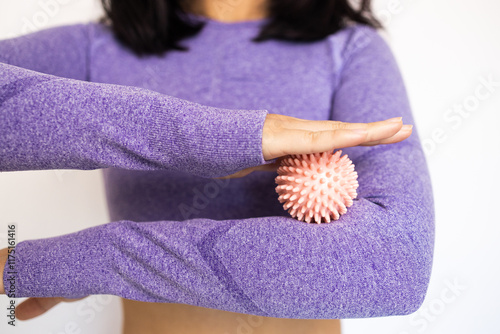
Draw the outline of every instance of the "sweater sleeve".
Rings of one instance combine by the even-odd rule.
[[[140,222],[120,220],[67,235],[44,239],[21,241],[15,248],[15,265],[6,266],[3,279],[6,287],[15,287],[15,297],[38,296],[80,297],[91,294],[112,294],[131,299],[152,302],[181,303],[235,312],[282,318],[317,319],[359,318],[409,314],[416,311],[424,300],[431,270],[434,236],[434,216],[431,186],[424,156],[416,131],[410,138],[398,144],[363,147],[350,151],[355,162],[359,180],[358,199],[338,221],[322,224],[307,224],[288,217],[273,216],[233,220],[194,219],[182,221],[162,221]],[[411,124],[411,114],[399,72],[388,47],[375,32],[367,29],[364,36],[354,31],[349,46],[360,38],[370,38],[344,55],[348,60],[342,70],[333,105],[335,118],[352,121],[366,121],[401,115]]]
[[[89,24],[78,24],[61,26],[48,28],[13,38],[0,40],[0,63],[4,63],[47,74],[50,74],[61,77],[82,80],[88,80],[88,73],[89,61],[88,52],[90,45]]]
[[[84,81],[86,77],[86,34],[69,25],[74,35],[62,34],[60,30],[51,30],[0,42],[0,171],[11,171],[53,169],[77,169],[86,170],[111,167],[138,170],[156,170],[163,169],[181,171],[200,176],[213,177],[228,175],[245,168],[266,163],[262,154],[262,130],[268,110],[225,109],[207,106],[140,88],[127,86],[95,83]],[[66,48],[55,42],[59,37],[76,48],[66,59],[57,52],[66,53]],[[46,58],[40,57],[49,47],[61,49],[52,51]]]

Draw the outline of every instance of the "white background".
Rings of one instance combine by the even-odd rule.
[[[409,316],[342,320],[343,334],[395,334],[500,333],[500,221],[497,204],[500,181],[499,136],[500,112],[500,0],[401,0],[397,1],[375,0],[375,11],[389,29],[383,35],[389,42],[398,61],[407,86],[417,127],[425,147],[433,184],[436,209],[436,245],[432,277],[426,300],[419,311]],[[108,222],[101,171],[57,171],[0,172],[0,248],[6,247],[6,223],[18,223],[18,241],[61,235]],[[118,298],[113,296],[93,296],[78,302],[59,305],[40,318],[18,323],[14,330],[6,325],[7,297],[0,296],[0,332],[5,333],[97,333],[120,334],[122,315]],[[56,9],[49,13],[35,0],[12,1],[0,0],[0,39],[21,35],[29,26],[41,29],[58,25],[93,20],[102,14],[98,0],[60,0]],[[498,84],[489,92],[481,82],[489,78]],[[463,114],[454,111],[457,106],[462,106]],[[477,92],[489,95],[476,97]]]

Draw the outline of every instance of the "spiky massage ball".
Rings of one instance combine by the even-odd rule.
[[[292,155],[282,160],[277,170],[278,175],[275,179],[277,184],[276,191],[279,195],[278,199],[291,216],[305,222],[310,223],[313,218],[316,223],[327,222],[338,220],[341,215],[347,212],[347,208],[353,204],[353,199],[357,197],[356,189],[358,188],[357,173],[351,160],[345,154],[340,158],[342,150],[338,150],[334,153],[330,152],[308,154]]]

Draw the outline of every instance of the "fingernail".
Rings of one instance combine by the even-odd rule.
[[[411,130],[413,127],[413,125],[411,125],[405,124],[407,125],[403,125],[403,129],[406,130]]]
[[[402,121],[402,117],[394,117],[396,118],[392,118],[387,120],[388,122],[392,122],[397,123],[395,122],[400,122]]]

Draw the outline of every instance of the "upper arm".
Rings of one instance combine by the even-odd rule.
[[[340,56],[343,60],[336,82],[332,108],[332,119],[347,122],[372,122],[402,116],[404,124],[413,124],[413,131],[410,137],[400,143],[371,146],[344,147],[343,152],[347,154],[356,166],[359,177],[360,187],[358,191],[359,196],[367,195],[383,197],[395,196],[401,199],[407,197],[425,201],[427,205],[432,205],[431,185],[426,161],[402,76],[394,56],[387,42],[372,28],[365,26],[351,29],[346,46]]]
[[[410,137],[400,143],[372,146],[361,146],[344,148],[343,153],[348,154],[355,166],[358,176],[359,187],[357,190],[358,196],[354,204],[343,218],[346,223],[365,225],[370,231],[384,237],[384,252],[389,257],[384,260],[389,264],[406,261],[406,266],[399,267],[407,272],[407,284],[413,284],[414,296],[418,296],[419,303],[423,302],[430,277],[433,257],[435,212],[430,175],[411,108],[406,88],[397,62],[387,42],[372,28],[365,26],[348,29],[346,36],[332,36],[332,39],[345,37],[345,48],[337,51],[337,59],[342,59],[336,78],[336,86],[332,103],[332,119],[347,122],[372,122],[402,116],[404,124],[413,124],[413,131]],[[362,203],[375,205],[361,205]]]
[[[88,80],[88,73],[89,61],[88,56],[90,34],[89,31],[91,24],[75,24],[50,28],[38,31],[14,38],[0,40],[0,62],[20,67],[39,72],[72,79],[83,80]]]

